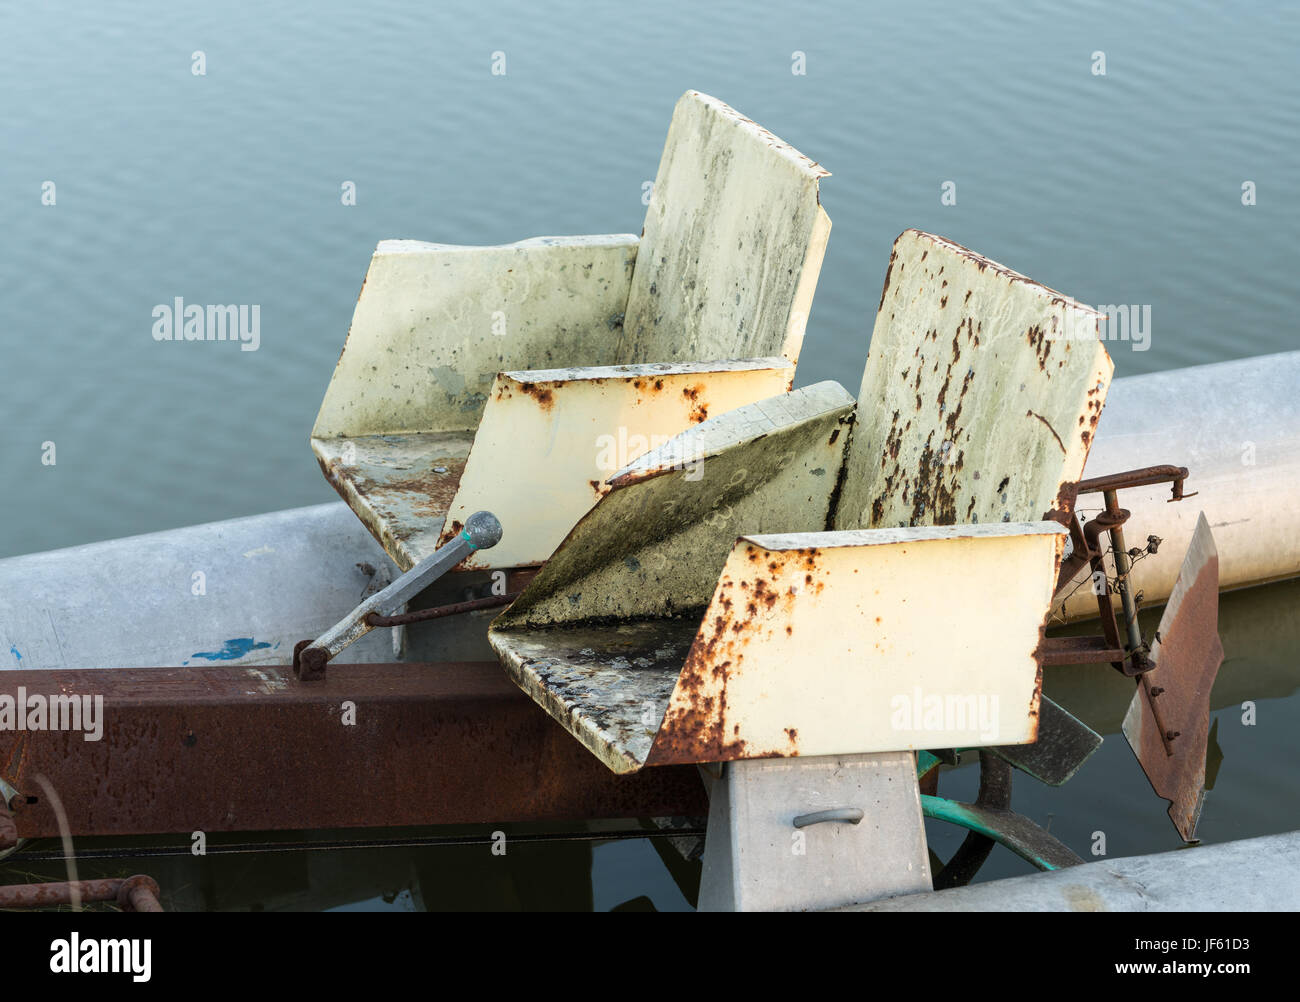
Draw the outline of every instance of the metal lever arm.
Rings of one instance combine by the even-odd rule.
[[[367,620],[372,613],[388,616],[401,608],[431,583],[459,564],[474,551],[493,547],[502,538],[502,526],[491,512],[481,511],[469,516],[461,533],[424,560],[352,610],[347,616],[315,640],[298,646],[294,653],[294,672],[299,681],[323,680],[327,662],[375,627]]]

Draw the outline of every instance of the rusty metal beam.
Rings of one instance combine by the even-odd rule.
[[[704,814],[707,807],[701,780],[691,767],[655,769],[633,777],[615,777],[515,687],[493,662],[424,664],[333,665],[324,683],[295,683],[289,667],[220,667],[6,672],[0,676],[0,694],[77,694],[103,697],[103,738],[87,742],[82,731],[25,730],[0,732],[0,775],[19,792],[10,803],[20,838],[57,836],[57,819],[34,776],[45,775],[60,797],[73,836],[490,823]],[[355,724],[344,723],[344,701],[355,704]]]

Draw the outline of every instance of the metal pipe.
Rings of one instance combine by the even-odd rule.
[[[1112,545],[1113,557],[1117,573],[1117,590],[1120,597],[1127,630],[1128,651],[1132,653],[1140,650],[1143,642],[1137,616],[1137,611],[1129,581],[1131,566],[1123,533],[1122,522],[1118,522],[1108,529]],[[1104,493],[1107,514],[1113,517],[1119,517],[1126,513],[1120,508],[1116,491],[1108,488]]]
[[[162,912],[158,901],[159,887],[153,879],[143,874],[123,879],[100,879],[0,886],[0,909],[53,907],[83,903],[116,902],[128,911]]]
[[[1128,523],[1141,539],[1152,533],[1162,538],[1162,547],[1133,566],[1128,580],[1134,593],[1142,591],[1146,605],[1157,605],[1168,598],[1201,511],[1206,513],[1220,556],[1220,590],[1227,591],[1300,576],[1300,350],[1118,379],[1112,384],[1085,472],[1094,483],[1107,475],[1162,462],[1188,467],[1187,499],[1172,504],[1167,482],[1123,491],[1121,501],[1131,514]],[[1081,587],[1066,603],[1067,619],[1090,619],[1097,615],[1096,601],[1089,588]],[[1080,495],[1076,509],[1086,514],[1096,510],[1096,499]]]

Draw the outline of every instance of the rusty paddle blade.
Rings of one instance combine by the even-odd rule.
[[[1207,521],[1202,512],[1151,648],[1150,659],[1155,667],[1141,676],[1121,729],[1158,796],[1170,801],[1169,816],[1185,842],[1194,842],[1206,788],[1206,755],[1211,691],[1224,654],[1217,630],[1218,606],[1218,555]]]

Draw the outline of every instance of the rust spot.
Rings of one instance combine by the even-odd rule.
[[[704,384],[699,384],[693,387],[683,388],[682,394],[693,404],[688,419],[695,424],[706,420],[708,416],[708,404],[702,400],[701,396],[706,388]]]
[[[1059,435],[1047,420],[1032,410],[1028,410],[1026,416],[1033,416],[1043,424],[1049,430],[1064,454],[1067,451],[1062,442]]]
[[[1038,360],[1040,371],[1046,372],[1046,364],[1052,345],[1052,341],[1046,337],[1040,325],[1033,325],[1026,332],[1027,340],[1033,349]]]
[[[531,382],[522,382],[518,384],[521,392],[534,397],[542,408],[549,411],[553,405],[553,394],[551,389],[539,386],[538,384]]]
[[[890,286],[892,275],[892,271],[896,258],[896,251],[892,250],[889,261],[878,308],[878,313],[883,307],[883,302]]]

